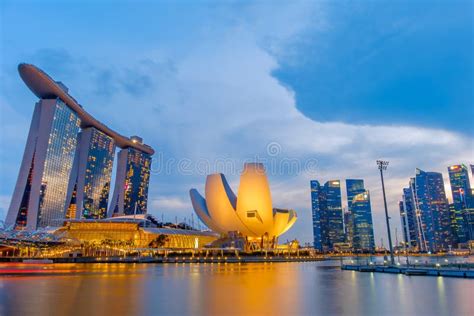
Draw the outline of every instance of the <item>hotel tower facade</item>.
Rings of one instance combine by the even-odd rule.
[[[16,229],[35,230],[39,228],[61,226],[65,218],[76,219],[82,218],[99,219],[114,214],[118,215],[138,213],[146,213],[148,189],[152,156],[155,151],[149,146],[144,144],[140,138],[136,136],[129,138],[119,134],[95,119],[68,93],[68,89],[61,82],[56,82],[43,71],[32,65],[20,64],[18,68],[21,78],[30,89],[40,100],[36,103],[24,153],[5,224]],[[114,198],[113,204],[109,205],[112,171],[116,147],[121,148],[117,165]]]

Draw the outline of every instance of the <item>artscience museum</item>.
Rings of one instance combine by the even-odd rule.
[[[264,166],[260,163],[246,163],[240,178],[240,183],[237,197],[232,190],[223,174],[211,174],[207,176],[205,188],[205,198],[195,189],[190,189],[190,196],[195,212],[202,222],[212,230],[220,234],[224,237],[233,236],[242,236],[248,243],[256,242],[276,244],[278,237],[290,229],[297,219],[297,215],[294,210],[273,208],[270,189]]]

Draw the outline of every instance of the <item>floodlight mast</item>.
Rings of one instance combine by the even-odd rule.
[[[385,213],[387,231],[388,237],[389,247],[390,253],[391,265],[395,265],[392,242],[390,225],[388,213],[388,212],[385,189],[384,184],[383,171],[388,169],[387,168],[389,163],[390,162],[381,160],[377,160],[376,162],[379,170],[380,170],[381,181],[382,187],[383,196]]]

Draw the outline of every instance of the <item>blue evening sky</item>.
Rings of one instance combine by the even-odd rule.
[[[412,1],[400,2],[372,1],[352,3],[337,1],[329,10],[334,22],[329,31],[309,34],[297,47],[296,57],[300,62],[285,64],[275,75],[295,91],[298,108],[308,116],[317,120],[375,124],[380,123],[417,125],[455,130],[470,135],[474,134],[474,125],[472,119],[474,112],[474,44],[473,29],[474,25],[472,1]]]
[[[0,6],[0,218],[5,217],[16,179],[36,98],[22,82],[16,71],[19,62],[33,63],[68,86],[71,93],[92,115],[124,135],[138,134],[157,151],[150,183],[149,212],[169,219],[190,217],[192,210],[187,191],[194,186],[203,194],[206,173],[224,172],[236,194],[243,161],[262,160],[266,164],[275,207],[296,208],[300,219],[284,238],[298,238],[303,242],[312,240],[309,180],[316,179],[323,183],[329,179],[363,178],[371,194],[377,244],[385,236],[380,187],[375,160],[383,157],[391,162],[387,175],[389,207],[395,227],[399,226],[397,205],[401,192],[416,168],[447,173],[446,166],[456,163],[474,163],[474,130],[472,122],[474,111],[474,10],[472,1],[94,1],[2,1]],[[288,161],[297,163],[289,168]]]

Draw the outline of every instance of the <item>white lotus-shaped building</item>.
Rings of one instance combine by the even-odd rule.
[[[276,238],[285,232],[295,223],[297,216],[295,210],[277,209],[272,207],[271,193],[263,164],[257,163],[246,163],[240,179],[240,184],[237,197],[232,191],[223,174],[212,174],[207,176],[205,190],[205,200],[196,189],[190,189],[190,196],[194,210],[203,223],[212,230],[221,234],[226,235],[231,232],[237,232],[246,237],[255,238],[265,237],[269,239]]]

